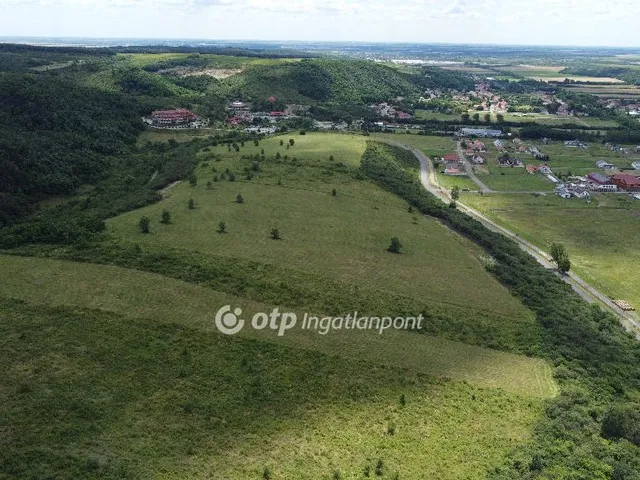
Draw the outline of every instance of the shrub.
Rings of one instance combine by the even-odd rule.
[[[227,229],[226,223],[224,221],[220,221],[218,224],[218,233],[226,233]]]
[[[240,204],[244,203],[244,199],[242,195],[239,193],[236,197],[236,203]]]
[[[192,198],[190,198],[188,202],[188,208],[191,209],[195,209],[195,200]]]
[[[169,224],[171,221],[171,217],[170,212],[165,209],[164,209],[161,214],[161,223],[165,224]]]
[[[140,218],[139,225],[140,232],[145,234],[150,233],[150,220],[148,217],[144,216]]]
[[[398,237],[393,237],[387,250],[392,253],[400,253],[402,246],[402,245]]]
[[[281,238],[279,231],[277,228],[273,228],[270,233],[271,238],[275,240],[280,240]]]

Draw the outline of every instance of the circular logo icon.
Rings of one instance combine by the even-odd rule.
[[[232,335],[237,333],[244,327],[244,320],[238,317],[243,311],[239,308],[235,308],[232,313],[230,304],[219,309],[215,316],[215,322],[216,326],[221,333],[228,335]]]

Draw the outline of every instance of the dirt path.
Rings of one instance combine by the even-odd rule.
[[[161,196],[164,198],[166,198],[171,189],[181,183],[181,179],[170,184],[160,191]]]
[[[494,192],[487,185],[478,178],[473,170],[473,166],[471,164],[466,158],[462,149],[461,142],[457,142],[457,152],[459,159],[464,165],[467,176],[485,193],[489,193]]]

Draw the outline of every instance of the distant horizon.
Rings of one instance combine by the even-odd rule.
[[[119,41],[160,42],[147,44],[146,46],[165,46],[162,42],[203,42],[237,44],[253,43],[276,44],[309,44],[342,45],[346,44],[361,45],[388,45],[465,46],[510,47],[557,48],[597,49],[620,50],[634,50],[640,52],[640,46],[593,44],[588,45],[572,44],[546,44],[524,43],[474,42],[449,42],[415,41],[353,40],[304,40],[296,39],[222,38],[180,37],[113,36],[54,35],[53,35],[0,35],[0,44],[17,43],[11,40],[25,40],[22,44],[47,46],[42,44],[35,44],[26,40],[64,40],[117,42]],[[123,44],[111,45],[114,46],[129,46]]]
[[[590,47],[640,48],[640,35],[636,26],[640,13],[640,2],[632,0],[539,0],[532,2],[505,0],[374,0],[193,0],[0,0],[0,32],[7,37],[93,38],[112,39],[204,39],[217,38],[232,41],[255,38],[273,42],[340,42],[485,45],[498,45]]]

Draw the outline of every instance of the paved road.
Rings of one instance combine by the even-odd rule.
[[[631,331],[640,339],[640,324],[635,316],[618,308],[609,298],[583,280],[572,271],[560,277],[568,284],[585,300],[590,303],[599,301],[618,317],[625,328]],[[458,202],[458,208],[481,223],[490,230],[500,233],[514,240],[523,250],[531,255],[542,265],[548,269],[555,269],[555,265],[548,254],[509,230],[497,224],[473,208]],[[433,163],[420,150],[408,145],[393,141],[388,141],[388,143],[411,151],[420,163],[420,179],[425,189],[447,204],[451,201],[450,192],[436,184],[433,180],[436,178]]]
[[[472,164],[468,160],[465,155],[460,140],[457,143],[457,152],[459,159],[465,167],[465,171],[468,177],[480,188],[483,193],[490,193],[493,191],[483,182],[477,177],[473,169]]]

